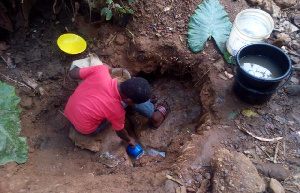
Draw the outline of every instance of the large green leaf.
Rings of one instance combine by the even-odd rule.
[[[198,6],[195,12],[191,17],[188,27],[188,43],[191,51],[195,53],[200,52],[203,48],[207,39],[213,37],[220,51],[223,53],[226,51],[226,42],[229,36],[232,26],[232,25],[223,6],[219,2],[218,0],[205,0]]]
[[[26,142],[26,137],[18,137],[21,130],[21,122],[19,118],[20,111],[22,110],[17,108],[19,101],[20,103],[20,98],[15,95],[15,88],[4,83],[0,82],[0,165],[4,165],[9,162],[14,161],[20,164],[26,162],[27,160],[28,146]]]

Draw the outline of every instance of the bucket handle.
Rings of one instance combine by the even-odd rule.
[[[283,88],[290,80],[293,74],[294,70],[293,68],[291,69],[289,77],[286,81],[286,82],[282,84],[282,85],[278,87],[274,90],[266,92],[263,92],[259,91],[249,88],[248,88],[241,83],[236,77],[236,76],[233,66],[233,62],[235,58],[235,56],[232,56],[231,59],[231,67],[234,78],[235,81],[243,88],[251,92],[258,94],[263,94],[267,95],[272,94]]]

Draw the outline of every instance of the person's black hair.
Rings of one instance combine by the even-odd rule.
[[[133,101],[134,103],[139,104],[145,102],[150,99],[151,95],[151,89],[149,84],[147,80],[143,78],[139,77],[135,77],[127,80],[121,83],[120,86],[121,93]]]

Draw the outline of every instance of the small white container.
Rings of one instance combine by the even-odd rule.
[[[229,38],[226,43],[226,47],[229,53],[234,56],[240,49],[242,47],[248,44],[263,42],[269,37],[274,28],[274,22],[272,17],[266,12],[259,9],[247,9],[242,11],[236,16]]]

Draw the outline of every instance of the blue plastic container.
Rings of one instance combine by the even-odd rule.
[[[132,145],[128,145],[127,149],[126,150],[128,154],[136,158],[138,158],[143,152],[143,151],[142,147],[138,144],[136,144],[135,148],[132,148]]]

